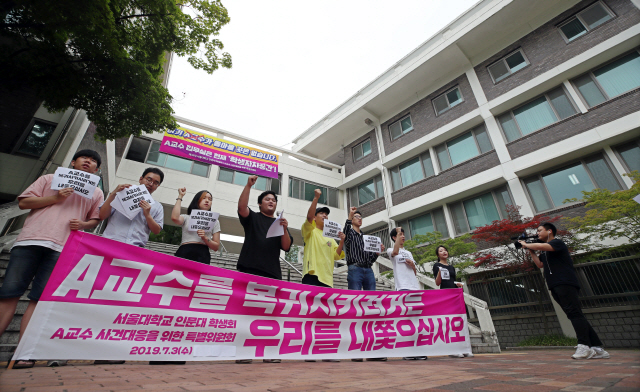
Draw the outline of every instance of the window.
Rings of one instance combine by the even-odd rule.
[[[414,129],[412,123],[410,116],[406,116],[400,120],[395,122],[389,126],[389,130],[392,141],[403,135]]]
[[[565,200],[573,198],[582,199],[582,191],[590,191],[596,188],[604,188],[614,191],[622,189],[616,178],[601,153],[558,170],[548,173],[531,177],[524,180],[525,185],[536,210],[539,212],[563,206]]]
[[[44,151],[50,139],[56,128],[57,124],[47,122],[40,120],[34,120],[28,133],[15,152],[33,156],[40,157]]]
[[[429,152],[428,151],[396,167],[391,169],[391,176],[394,190],[400,189],[425,178],[435,175]]]
[[[289,177],[289,197],[304,200],[313,201],[315,189],[321,189],[322,193],[318,203],[338,208],[339,208],[339,200],[338,202],[339,193],[337,189],[324,186],[308,182],[297,178]]]
[[[455,231],[459,235],[474,230],[478,227],[484,226],[492,223],[493,221],[507,218],[508,214],[506,208],[507,205],[513,205],[511,197],[506,185],[490,192],[456,203],[450,205]]]
[[[382,176],[379,175],[349,190],[350,205],[357,207],[379,198],[384,197],[384,193],[382,180]]]
[[[628,172],[636,170],[640,172],[640,141],[637,140],[615,148],[624,163]]]
[[[518,50],[506,56],[488,67],[489,72],[493,79],[494,83],[496,83],[514,73],[527,66],[529,63],[525,57],[521,49]]]
[[[367,139],[367,140],[361,143],[354,147],[353,148],[353,152],[354,162],[355,162],[370,154],[371,154],[371,143],[370,139]]]
[[[563,87],[558,87],[535,99],[526,104],[499,116],[498,121],[508,142],[510,142],[547,126],[577,113],[576,109],[566,93]]]
[[[640,54],[635,51],[600,68],[586,74],[572,81],[589,107],[595,106],[612,98],[634,89],[640,87]]]
[[[126,158],[127,159],[143,163],[147,163],[204,177],[208,176],[210,165],[171,155],[159,152],[161,142],[135,137],[131,141]]]
[[[224,182],[245,186],[249,177],[252,175],[250,174],[221,167],[219,171],[218,180]],[[263,191],[269,190],[273,191],[277,194],[280,194],[280,173],[278,179],[276,179],[259,176],[256,182],[251,188]]]
[[[602,24],[613,18],[613,14],[603,3],[599,1],[574,16],[564,23],[559,26],[559,28],[566,42],[570,42],[592,30]]]
[[[458,87],[454,87],[454,88],[437,97],[432,101],[437,116],[445,112],[451,108],[463,102],[463,98],[460,92]]]
[[[437,146],[435,148],[439,164],[441,170],[445,170],[462,162],[489,151],[493,149],[484,124],[470,131],[447,142]]]
[[[397,225],[403,227],[405,231],[405,235],[408,240],[417,235],[424,235],[431,232],[439,232],[443,238],[449,237],[449,233],[446,222],[443,209],[440,208],[407,220],[403,222],[398,222]]]

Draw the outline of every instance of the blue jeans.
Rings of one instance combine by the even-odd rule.
[[[371,268],[366,268],[360,267],[356,265],[348,265],[348,274],[347,278],[349,290],[357,290],[376,291],[376,285],[375,276]]]
[[[33,284],[30,292],[28,298],[35,301],[39,300],[61,253],[45,247],[32,245],[30,246],[21,246],[13,247],[10,254],[10,260],[6,272],[2,286],[0,286],[0,298],[4,299],[21,297],[24,293],[33,279]]]

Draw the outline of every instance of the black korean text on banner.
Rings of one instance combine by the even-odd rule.
[[[323,236],[331,238],[338,240],[340,240],[339,234],[342,230],[342,226],[338,223],[324,218]]]
[[[78,170],[60,167],[55,171],[53,180],[51,186],[51,190],[59,190],[67,188],[72,188],[75,193],[83,197],[91,199],[100,180],[99,176]]]
[[[116,194],[116,199],[112,203],[112,207],[122,213],[129,219],[133,219],[136,215],[142,211],[140,204],[141,201],[147,201],[150,205],[154,205],[154,201],[146,187],[142,184],[137,186],[133,186],[124,189]]]
[[[368,252],[380,253],[381,251],[381,245],[382,243],[380,238],[375,236],[363,235],[364,246],[364,250]]]
[[[219,213],[210,211],[202,210],[192,210],[189,218],[188,227],[188,231],[194,231],[203,230],[206,232],[211,232],[215,224],[219,217]]]

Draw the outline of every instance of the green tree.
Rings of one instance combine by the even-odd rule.
[[[582,216],[567,220],[569,227],[578,234],[590,239],[592,243],[599,244],[606,239],[623,239],[633,246],[640,244],[640,204],[632,199],[640,194],[640,173],[636,171],[623,175],[633,178],[634,184],[630,189],[613,192],[606,189],[595,189],[591,191],[583,191],[583,200],[586,204],[587,212]],[[575,198],[568,201],[577,201]]]
[[[411,252],[416,262],[418,271],[427,276],[434,277],[430,267],[437,259],[435,251],[438,246],[443,245],[448,249],[450,255],[449,262],[456,270],[456,275],[458,278],[466,276],[468,273],[464,270],[473,264],[474,259],[473,254],[476,250],[476,245],[471,240],[471,236],[467,234],[454,238],[442,239],[442,235],[438,232],[433,232],[423,235],[416,235],[410,240],[405,242],[404,247]]]
[[[186,56],[193,67],[211,73],[220,67],[230,68],[232,63],[230,54],[221,52],[224,44],[216,38],[221,28],[230,21],[226,10],[219,0],[61,0],[55,1],[33,0],[7,0],[0,5],[0,86],[8,90],[26,88],[33,89],[44,102],[44,106],[53,113],[72,107],[85,110],[89,119],[97,125],[98,138],[103,140],[144,133],[159,132],[176,126],[171,105],[172,97],[161,83],[165,54],[171,52],[179,56]]]
[[[180,245],[182,240],[182,227],[168,225],[164,225],[163,229],[159,234],[150,233],[149,241],[164,243],[176,245]]]
[[[290,263],[294,264],[294,263],[298,264],[298,252],[299,250],[297,245],[292,244],[289,251],[285,253],[285,259]]]

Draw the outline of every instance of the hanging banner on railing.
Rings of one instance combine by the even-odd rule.
[[[278,155],[258,149],[231,142],[227,140],[219,139],[206,134],[180,127],[174,130],[165,131],[159,151],[165,153],[227,168],[261,176],[273,178],[278,178]]]
[[[471,349],[462,289],[390,292],[340,290],[275,280],[210,266],[152,251],[82,232],[71,233],[15,354],[13,359],[130,360],[188,360],[195,361],[261,358],[274,359],[325,359],[420,356],[470,353]]]

